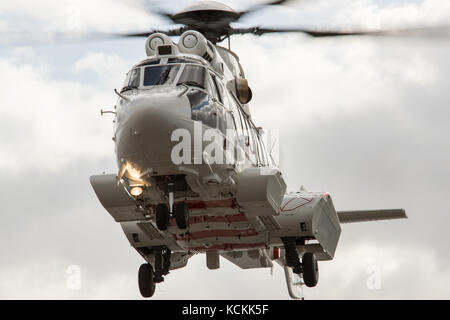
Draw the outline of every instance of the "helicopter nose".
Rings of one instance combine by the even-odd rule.
[[[123,106],[123,110],[118,115],[118,128],[116,134],[116,147],[119,164],[126,162],[132,163],[136,167],[142,172],[146,171],[164,174],[165,171],[173,171],[172,165],[170,160],[172,148],[175,143],[171,141],[171,137],[174,130],[178,128],[183,128],[191,118],[191,111],[189,102],[187,98],[183,97],[163,95],[149,97],[147,96],[138,97],[128,102]]]

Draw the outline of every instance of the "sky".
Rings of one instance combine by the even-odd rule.
[[[305,299],[450,299],[449,205],[450,155],[450,93],[448,89],[450,69],[450,38],[395,38],[365,37],[314,39],[300,35],[272,35],[263,37],[241,36],[232,37],[232,49],[239,55],[253,93],[250,107],[254,121],[265,129],[280,129],[281,166],[290,192],[303,186],[310,191],[329,191],[337,210],[405,208],[409,218],[404,220],[343,225],[340,241],[333,261],[319,262],[320,276],[318,287],[304,289]],[[119,88],[128,69],[145,55],[143,38],[45,44],[31,41],[31,35],[40,34],[45,38],[50,31],[87,31],[110,32],[140,31],[166,27],[166,21],[145,10],[158,7],[172,12],[192,1],[94,1],[43,0],[33,7],[26,1],[0,1],[0,166],[2,202],[0,232],[0,299],[140,299],[137,283],[137,271],[143,260],[129,244],[120,227],[99,203],[89,183],[90,174],[117,173],[112,136],[112,119],[110,115],[100,116],[100,109],[109,110],[115,103],[114,88]],[[356,27],[376,29],[443,24],[450,20],[450,2],[439,0],[408,1],[366,0],[298,0],[284,6],[267,8],[249,16],[238,25],[329,27],[342,29]],[[204,255],[196,255],[185,268],[173,271],[157,289],[155,299],[289,299],[282,269],[276,266],[272,276],[269,269],[241,270],[222,258],[220,270],[208,271]],[[237,9],[245,9],[258,1],[222,1]],[[375,269],[381,280],[375,288],[369,283]],[[80,280],[79,286],[72,286],[74,269]]]

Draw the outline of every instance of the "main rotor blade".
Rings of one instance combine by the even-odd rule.
[[[150,12],[166,19],[172,22],[172,23],[176,23],[173,18],[173,15],[165,11],[161,10],[151,10]]]
[[[64,32],[50,31],[32,32],[25,31],[21,32],[0,32],[0,47],[29,46],[49,45],[60,44],[70,44],[84,42],[99,41],[116,39],[121,37],[121,35],[98,32]]]
[[[318,30],[302,28],[290,28],[286,29],[278,28],[265,28],[259,27],[231,29],[229,34],[252,34],[260,36],[260,35],[274,33],[303,33],[313,37],[331,37],[354,36],[383,36],[406,37],[412,36],[413,37],[450,37],[450,25],[443,26],[419,27],[402,29],[384,30],[347,30],[349,31],[341,30]]]
[[[255,5],[246,10],[242,11],[238,13],[238,19],[239,19],[243,16],[260,10],[268,6],[270,6],[281,5],[294,0],[279,0],[275,1],[267,2]]]
[[[139,37],[147,37],[152,34],[157,33],[162,33],[171,36],[177,36],[182,34],[185,28],[181,27],[181,28],[169,30],[153,30],[145,32],[129,33],[113,33],[91,32],[26,32],[28,31],[20,32],[0,32],[0,47],[30,46],[70,44],[91,42],[96,41],[113,40],[122,38]]]
[[[154,30],[147,32],[138,33],[134,33],[120,34],[121,37],[147,37],[155,33],[160,33],[164,34],[168,36],[178,36],[182,34],[185,30],[187,28],[183,27],[181,27],[177,29],[167,30]]]

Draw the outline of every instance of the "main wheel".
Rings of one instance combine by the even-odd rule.
[[[317,285],[319,276],[318,269],[318,263],[313,253],[309,252],[308,252],[303,255],[302,260],[303,279],[307,287],[314,287]]]
[[[138,278],[139,289],[142,296],[146,298],[152,297],[155,291],[156,286],[153,280],[154,275],[153,268],[150,264],[146,263],[148,264],[142,264],[139,269]]]
[[[169,211],[168,207],[165,203],[161,203],[156,206],[156,224],[159,230],[165,230],[168,228],[169,220]]]
[[[179,229],[185,229],[188,227],[189,221],[189,212],[187,204],[184,202],[178,202],[180,203],[176,203],[174,208],[176,223]]]

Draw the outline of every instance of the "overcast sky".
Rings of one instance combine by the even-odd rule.
[[[268,129],[280,129],[281,164],[290,191],[298,191],[301,185],[310,191],[329,191],[338,210],[384,208],[406,208],[409,220],[344,225],[334,261],[319,263],[320,279],[317,288],[305,289],[306,299],[450,299],[449,205],[450,121],[450,39],[349,38],[345,39],[313,39],[299,35],[272,35],[263,37],[239,36],[232,39],[232,49],[239,55],[254,94],[251,106],[254,122]],[[164,27],[164,21],[143,9],[157,5],[173,12],[188,1],[69,1],[43,0],[32,6],[26,1],[0,1],[0,116],[0,167],[2,204],[0,230],[0,298],[113,299],[141,298],[137,287],[137,271],[143,260],[130,246],[120,227],[101,206],[89,184],[89,175],[105,172],[117,173],[112,138],[112,119],[108,114],[100,118],[100,108],[111,109],[115,102],[114,88],[119,88],[128,69],[145,55],[143,39],[119,40],[73,44],[29,46],[27,42],[30,32],[65,31],[144,31],[151,27]],[[450,2],[441,0],[363,0],[321,1],[303,0],[282,7],[267,9],[246,18],[242,25],[380,28],[440,24],[450,21]],[[272,277],[268,269],[241,270],[222,258],[220,270],[207,271],[204,255],[196,255],[185,268],[173,271],[157,289],[156,299],[288,299],[283,270],[276,267]],[[81,271],[81,289],[69,291],[67,269],[77,265]],[[372,269],[381,270],[381,289],[372,290],[366,285]],[[223,1],[240,10],[258,1]],[[6,47],[5,38],[17,45]]]

